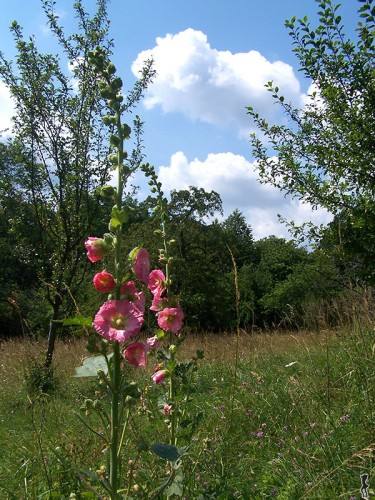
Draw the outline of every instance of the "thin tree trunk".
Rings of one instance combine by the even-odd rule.
[[[47,368],[51,366],[55,345],[59,324],[54,320],[58,320],[59,312],[61,304],[61,298],[56,295],[55,301],[53,305],[53,310],[50,322],[48,338],[48,342],[46,355],[45,366]]]

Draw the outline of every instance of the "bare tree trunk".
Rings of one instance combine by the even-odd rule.
[[[56,295],[55,297],[55,301],[53,305],[53,310],[51,318],[50,323],[48,338],[48,343],[46,355],[45,366],[47,368],[51,367],[55,344],[56,338],[59,325],[56,321],[58,319],[60,307],[62,302],[60,296]]]

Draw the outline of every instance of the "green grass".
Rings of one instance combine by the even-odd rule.
[[[244,335],[239,339],[239,364],[235,374],[236,337],[230,336],[195,336],[186,342],[181,355],[187,357],[197,348],[203,347],[208,355],[190,381],[186,415],[187,421],[201,412],[202,418],[192,437],[187,426],[180,430],[179,446],[190,446],[187,456],[182,459],[183,497],[187,499],[233,498],[252,499],[276,498],[281,499],[313,499],[360,498],[360,473],[368,473],[373,486],[375,482],[373,454],[375,449],[374,428],[374,335],[372,330],[359,328],[351,333]],[[106,463],[102,440],[89,432],[75,414],[86,398],[100,397],[100,389],[93,380],[80,381],[70,376],[85,354],[82,342],[67,344],[60,343],[56,355],[56,374],[59,384],[55,392],[48,396],[27,393],[24,381],[27,366],[36,366],[32,359],[45,346],[19,342],[2,343],[0,405],[0,438],[2,454],[0,469],[0,499],[68,498],[72,492],[83,499],[82,492],[87,490],[78,480],[74,467],[94,471]],[[126,460],[135,460],[132,481],[148,492],[156,489],[165,470],[165,462],[148,451],[136,452],[140,437],[147,442],[167,442],[167,430],[157,406],[158,397],[163,389],[150,383],[149,376],[149,370],[132,372],[142,389],[142,398],[134,408],[126,437]],[[100,432],[100,423],[91,415],[86,415],[92,425]],[[131,498],[150,498],[132,489]]]

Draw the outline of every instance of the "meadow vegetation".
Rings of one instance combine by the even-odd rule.
[[[374,474],[374,339],[371,327],[363,328],[357,326],[348,330],[291,333],[224,335],[196,334],[188,338],[180,354],[182,359],[188,359],[196,348],[204,348],[206,354],[190,381],[190,392],[186,407],[186,419],[199,415],[193,435],[189,426],[179,429],[181,445],[188,446],[187,456],[182,458],[184,475],[181,490],[181,498],[241,498],[245,499],[282,498],[359,498],[360,473]],[[1,426],[2,458],[0,482],[1,497],[10,499],[31,498],[75,498],[90,498],[89,490],[77,477],[76,469],[100,470],[105,464],[102,444],[83,424],[71,408],[84,407],[86,399],[100,399],[101,388],[95,378],[85,380],[74,378],[74,369],[85,356],[85,339],[57,343],[55,370],[56,386],[49,394],[32,391],[28,377],[41,353],[41,344],[26,340],[10,340],[1,344]],[[144,492],[156,490],[166,462],[157,458],[146,448],[156,434],[162,442],[168,438],[161,422],[157,388],[150,379],[150,368],[143,371],[133,371],[142,392],[141,402],[130,420],[126,458],[133,466],[123,474],[131,475],[128,498],[148,498]],[[102,423],[91,414],[90,423],[99,433]],[[238,350],[239,358],[236,372],[234,361]]]

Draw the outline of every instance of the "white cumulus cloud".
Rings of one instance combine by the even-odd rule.
[[[280,87],[286,99],[291,100],[298,105],[303,101],[300,85],[291,66],[281,61],[270,61],[257,51],[253,50],[243,53],[233,53],[229,51],[220,51],[211,47],[206,36],[203,32],[189,28],[179,33],[156,38],[156,47],[140,53],[132,66],[133,73],[137,76],[145,60],[150,58],[154,59],[157,76],[149,90],[144,103],[148,109],[159,105],[164,112],[180,112],[194,120],[201,120],[217,126],[233,126],[242,135],[248,133],[250,126],[250,120],[246,113],[245,107],[250,105],[259,110],[265,118],[272,119],[277,111],[270,93],[263,87],[270,80]]]
[[[280,237],[290,237],[285,226],[279,223],[277,213],[281,215],[288,220],[293,220],[298,224],[309,221],[317,223],[326,223],[332,218],[325,210],[321,209],[313,211],[310,205],[285,197],[278,189],[268,184],[260,184],[255,167],[255,162],[250,162],[243,157],[229,152],[216,154],[209,154],[204,161],[197,159],[189,161],[183,152],[177,152],[171,157],[170,164],[159,168],[159,178],[165,191],[185,189],[192,185],[203,188],[207,191],[213,190],[218,192],[222,199],[226,217],[236,208],[242,211],[253,230],[254,238],[259,239],[273,234]]]

